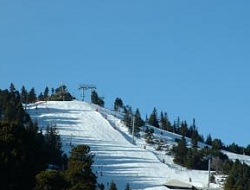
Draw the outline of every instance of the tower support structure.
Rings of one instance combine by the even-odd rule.
[[[81,93],[82,98],[82,102],[83,100],[84,102],[85,94],[84,92],[88,90],[94,91],[92,90],[96,89],[96,86],[95,85],[85,84],[80,84],[78,89],[81,90],[82,94]]]

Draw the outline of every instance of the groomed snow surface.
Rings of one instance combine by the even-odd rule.
[[[39,102],[35,104],[31,104],[27,105],[27,110],[33,119],[38,121],[39,126],[43,129],[49,124],[56,124],[62,139],[63,149],[68,155],[71,149],[71,145],[86,144],[91,147],[91,151],[95,154],[93,170],[98,177],[98,183],[103,183],[106,190],[113,179],[119,190],[125,189],[127,182],[132,189],[159,190],[169,189],[162,185],[171,180],[176,179],[193,185],[200,188],[207,188],[208,175],[207,171],[188,170],[173,163],[173,158],[162,151],[156,151],[154,147],[146,144],[143,137],[134,139],[134,144],[132,144],[132,137],[129,133],[127,128],[120,119],[119,114],[86,102],[76,101],[63,102],[50,101],[46,102]],[[219,188],[219,184],[210,184],[211,188]],[[162,134],[163,138],[169,139],[171,143],[171,138],[166,134]],[[163,158],[166,163],[163,163]]]

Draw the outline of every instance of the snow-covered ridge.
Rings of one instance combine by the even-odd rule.
[[[158,153],[153,149],[145,144],[144,139],[137,138],[135,145],[131,143],[131,136],[121,120],[119,115],[109,110],[84,102],[77,101],[63,102],[47,101],[49,102],[39,102],[35,104],[31,104],[27,105],[27,110],[30,114],[33,120],[37,120],[39,127],[43,128],[50,124],[56,124],[62,138],[63,146],[63,150],[67,153],[71,150],[71,145],[86,144],[90,146],[92,151],[95,155],[95,161],[93,165],[93,171],[98,175],[98,183],[102,183],[107,187],[110,181],[114,180],[117,185],[118,189],[123,189],[128,182],[132,189],[167,189],[163,184],[172,179],[177,179],[195,186],[202,188],[207,187],[208,173],[207,171],[188,170],[173,163],[173,158],[167,155]],[[214,188],[219,188],[218,183],[209,185]],[[161,162],[164,158],[165,163]]]

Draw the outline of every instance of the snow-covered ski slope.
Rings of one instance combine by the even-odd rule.
[[[49,124],[56,124],[62,139],[63,149],[66,153],[70,153],[71,145],[86,144],[90,146],[92,151],[95,155],[95,161],[93,165],[93,170],[98,177],[98,183],[103,183],[107,190],[109,183],[113,180],[117,185],[118,189],[124,189],[126,184],[129,183],[132,189],[157,189],[155,190],[167,189],[163,184],[172,179],[177,179],[183,182],[192,184],[198,187],[207,187],[208,175],[207,171],[188,170],[179,166],[174,164],[172,157],[164,154],[159,154],[153,149],[146,145],[143,138],[135,138],[135,144],[131,143],[131,137],[126,127],[119,118],[119,115],[115,115],[112,111],[101,108],[95,105],[84,102],[76,101],[63,102],[49,101],[47,102],[40,102],[28,105],[27,109],[33,119],[38,121],[39,127],[44,129]],[[211,184],[210,187],[219,188],[219,184]],[[161,163],[164,157],[165,163]]]

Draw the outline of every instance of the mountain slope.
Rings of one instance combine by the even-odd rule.
[[[93,171],[95,171],[98,177],[98,182],[103,184],[107,187],[110,181],[114,180],[119,189],[124,189],[127,182],[134,189],[168,189],[162,185],[172,179],[178,179],[184,182],[192,184],[199,187],[206,187],[208,175],[207,171],[200,171],[188,170],[174,164],[171,157],[166,155],[157,155],[150,146],[145,147],[144,139],[136,139],[136,145],[131,143],[131,138],[121,120],[114,116],[111,111],[106,110],[85,102],[76,101],[66,102],[41,102],[28,105],[27,109],[33,119],[38,121],[39,126],[43,128],[50,124],[56,124],[63,141],[63,150],[68,154],[72,145],[81,144],[86,144],[90,146],[93,153],[95,153],[95,161],[93,167]],[[160,161],[163,157],[166,161],[164,164]],[[215,184],[211,184],[211,187],[219,187]]]

